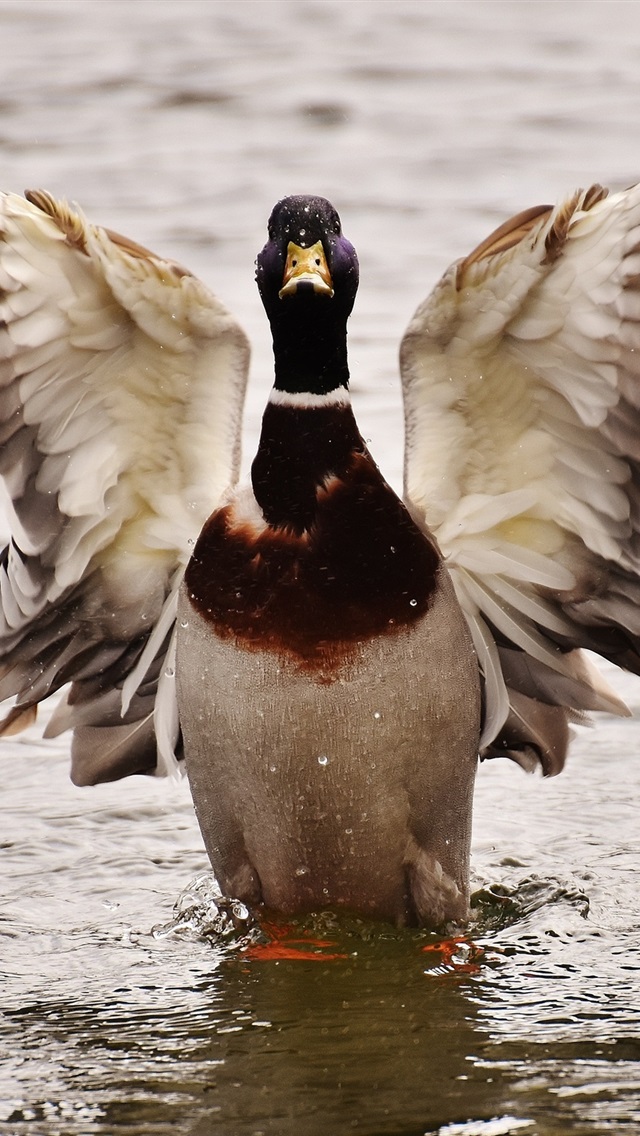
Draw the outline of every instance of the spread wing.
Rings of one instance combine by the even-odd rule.
[[[538,760],[547,774],[563,768],[569,721],[590,709],[627,712],[579,649],[588,648],[638,674],[640,667],[640,186],[612,196],[596,185],[552,207],[529,210],[501,227],[467,258],[453,265],[411,321],[401,347],[406,423],[406,494],[438,537],[472,632],[485,685],[485,721],[481,747],[486,756],[505,754],[532,768]]]
[[[240,427],[249,353],[245,336],[226,310],[199,280],[173,263],[89,222],[76,210],[40,191],[21,196],[0,195],[0,470],[6,489],[11,538],[0,561],[0,698],[18,696],[1,732],[13,733],[33,719],[39,701],[71,682],[48,727],[48,735],[74,728],[72,775],[77,784],[109,780],[131,773],[173,768],[179,735],[172,677],[173,633],[177,587],[200,527],[238,471]]]

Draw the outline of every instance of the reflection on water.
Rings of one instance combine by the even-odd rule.
[[[79,791],[67,781],[67,740],[45,744],[33,733],[5,744],[1,864],[0,1136],[180,1136],[342,1133],[460,1136],[640,1133],[640,910],[635,876],[638,860],[639,724],[603,718],[596,731],[582,732],[564,776],[545,783],[497,761],[479,773],[474,850],[476,920],[465,939],[444,946],[430,936],[343,923],[273,930],[270,949],[241,950],[231,942],[151,930],[171,923],[174,900],[207,865],[186,789],[143,781]],[[640,176],[637,128],[639,7],[620,3],[538,5],[400,0],[253,0],[233,5],[212,0],[40,4],[6,0],[1,6],[0,150],[5,188],[41,185],[80,201],[90,216],[186,264],[205,278],[240,318],[255,344],[245,452],[249,461],[269,378],[269,338],[251,277],[272,202],[287,192],[321,192],[334,199],[361,259],[361,286],[350,334],[356,412],[378,460],[396,486],[401,480],[401,408],[396,376],[397,343],[412,311],[451,259],[470,250],[505,215],[594,179],[625,185]],[[624,697],[638,710],[638,687],[624,681]]]
[[[434,936],[323,919],[283,929],[289,942],[306,944],[309,961],[282,961],[179,936],[129,933],[111,958],[111,989],[106,971],[95,989],[72,978],[47,995],[12,1008],[5,1018],[5,1033],[20,1042],[19,1058],[6,1064],[14,1086],[4,1131],[57,1131],[53,1122],[74,1125],[64,1131],[159,1133],[321,1133],[357,1130],[372,1133],[436,1133],[448,1131],[468,1119],[512,1118],[514,1125],[485,1131],[510,1132],[528,1118],[535,1132],[557,1132],[565,1121],[574,1132],[617,1130],[636,1121],[640,1063],[636,1008],[623,995],[625,961],[612,955],[598,963],[598,953],[610,947],[585,920],[583,905],[558,891],[543,903],[530,885],[514,901],[520,912],[500,934],[473,935],[473,952],[449,948]],[[97,935],[75,951],[95,952],[110,946]],[[30,1087],[28,1106],[20,1091]]]
[[[420,937],[389,933],[362,937],[338,931],[333,941],[346,958],[329,962],[248,962],[240,957],[172,948],[176,977],[169,987],[156,988],[153,979],[156,948],[146,948],[145,975],[135,977],[135,991],[123,983],[106,1003],[76,996],[72,1001],[51,999],[43,1015],[42,1007],[26,1006],[12,1016],[12,1025],[23,1030],[26,1047],[35,1053],[43,1043],[57,1070],[46,1086],[49,1099],[79,1098],[104,1126],[163,1132],[178,1123],[181,1131],[252,1133],[338,1132],[344,1116],[358,1116],[363,1131],[398,1131],[398,1089],[401,1084],[403,1130],[422,1132],[427,1121],[436,1127],[456,1115],[494,1116],[502,1107],[501,1075],[488,1074],[474,1057],[482,1043],[475,1030],[473,1002],[455,974],[430,980]],[[139,1003],[144,977],[151,987],[143,1008]],[[21,1120],[19,1107],[11,1119]]]

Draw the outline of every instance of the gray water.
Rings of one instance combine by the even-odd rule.
[[[461,1136],[640,1133],[640,904],[637,887],[640,720],[601,718],[595,730],[580,732],[563,776],[544,782],[498,761],[480,769],[474,843],[475,920],[466,939],[446,948],[430,935],[319,919],[279,932],[287,941],[258,955],[197,933],[203,902],[194,898],[194,918],[171,925],[177,896],[208,866],[186,787],[139,779],[86,791],[68,783],[68,738],[45,743],[34,733],[3,743],[0,848],[0,1133],[4,1136],[210,1136],[340,1136],[344,1133]],[[255,344],[244,454],[250,459],[269,382],[269,339],[253,282],[253,263],[273,201],[287,192],[316,192],[332,198],[361,257],[361,285],[350,335],[355,411],[383,471],[399,488],[403,461],[396,347],[411,313],[444,268],[511,213],[595,180],[618,186],[640,179],[640,5],[633,3],[518,3],[303,0],[296,2],[5,2],[0,3],[0,182],[7,190],[41,186],[80,202],[90,217],[181,261],[203,277],[240,318]],[[624,677],[615,680],[633,708],[640,712],[640,684]]]

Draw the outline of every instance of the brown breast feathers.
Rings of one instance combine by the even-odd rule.
[[[260,444],[251,474],[257,505],[256,520],[248,520],[233,503],[216,511],[204,526],[185,577],[191,601],[219,637],[235,636],[240,645],[296,656],[301,665],[311,668],[338,662],[363,637],[390,632],[424,614],[435,585],[441,557],[434,543],[419,529],[400,500],[382,478],[359,433],[350,406],[295,407],[270,404],[265,413]]]

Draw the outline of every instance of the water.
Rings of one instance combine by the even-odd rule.
[[[186,788],[142,780],[80,791],[67,782],[68,741],[42,742],[35,732],[3,744],[0,943],[1,997],[0,1132],[3,1136],[210,1136],[389,1134],[396,1136],[542,1136],[640,1133],[640,903],[634,877],[638,862],[639,721],[602,718],[596,731],[581,731],[565,774],[548,783],[499,762],[480,769],[474,843],[475,920],[466,940],[444,947],[430,935],[322,921],[274,929],[271,947],[245,951],[197,935],[203,902],[171,932],[172,905],[207,864]],[[79,201],[91,217],[187,264],[210,284],[240,318],[255,345],[245,444],[249,460],[269,382],[269,342],[252,275],[270,207],[285,192],[317,192],[333,199],[361,259],[361,285],[350,334],[355,410],[380,464],[397,487],[401,480],[401,410],[396,374],[397,342],[414,308],[452,258],[466,252],[508,214],[594,180],[621,186],[639,178],[640,8],[632,4],[411,3],[406,0],[271,2],[0,3],[0,148],[5,188],[44,187]],[[639,684],[624,678],[617,685],[639,711]]]

